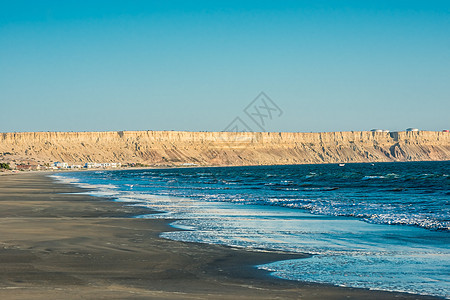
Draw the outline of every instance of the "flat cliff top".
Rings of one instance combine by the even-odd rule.
[[[252,165],[353,162],[406,161],[431,160],[450,160],[450,136],[449,132],[427,131],[376,132],[368,131],[326,132],[204,132],[178,131],[149,131],[64,132],[20,132],[0,134],[0,161],[12,162],[33,161],[40,163],[59,161],[70,163],[105,162],[136,163],[159,166],[174,166],[186,164],[201,165]]]

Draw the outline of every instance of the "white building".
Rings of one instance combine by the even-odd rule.
[[[57,169],[62,168],[68,168],[68,164],[63,162],[54,162],[54,167],[59,168]]]
[[[87,163],[86,162],[84,167],[87,168],[98,168],[102,167],[102,164],[98,163],[90,162]]]
[[[87,162],[89,163],[85,163],[84,168],[116,168],[121,166],[121,164],[119,163],[103,163]]]
[[[74,169],[78,169],[84,167],[82,165],[78,165],[74,164],[75,165],[70,165],[69,168]]]

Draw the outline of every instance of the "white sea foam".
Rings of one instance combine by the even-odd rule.
[[[385,176],[377,176],[373,175],[371,176],[365,176],[361,179],[363,180],[378,179],[384,179],[387,177]]]

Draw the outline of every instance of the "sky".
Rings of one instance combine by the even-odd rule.
[[[368,130],[375,128],[397,130],[414,127],[424,130],[449,129],[450,95],[450,1],[402,1],[398,0],[334,1],[232,1],[11,1],[0,0],[0,132],[43,131],[187,130],[192,131],[223,131],[238,117],[251,130],[306,132]],[[263,91],[281,111],[266,120],[262,129],[243,111]]]

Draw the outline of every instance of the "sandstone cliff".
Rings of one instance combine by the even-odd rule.
[[[450,160],[450,133],[433,131],[384,133],[380,132],[344,132],[310,133],[265,132],[249,133],[215,132],[144,131],[123,131],[119,132],[66,132],[0,133],[0,161],[19,161],[30,160],[42,163],[61,161],[70,163],[99,162],[119,162],[123,163],[136,162],[152,165],[179,165],[190,163],[201,165],[232,165],[287,164],[357,162],[408,161],[431,160]]]

